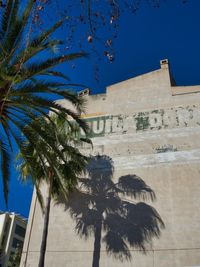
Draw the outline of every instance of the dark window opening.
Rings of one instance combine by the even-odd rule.
[[[16,238],[13,238],[13,240],[12,247],[15,248],[22,248],[23,246],[23,242],[20,240]]]
[[[26,230],[22,227],[20,225],[16,224],[15,230],[15,234],[19,235],[21,237],[25,237],[25,234]]]

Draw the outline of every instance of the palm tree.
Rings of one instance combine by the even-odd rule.
[[[112,181],[114,170],[112,159],[107,156],[96,156],[91,159],[86,169],[88,174],[88,178],[83,178],[79,179],[79,187],[70,195],[67,206],[76,222],[76,230],[78,235],[87,239],[90,235],[94,235],[94,246],[92,267],[99,267],[101,245],[101,241],[105,242],[108,254],[112,254],[119,260],[131,260],[131,255],[128,247],[133,247],[144,252],[147,244],[151,243],[153,237],[159,237],[161,228],[165,226],[160,216],[154,208],[143,202],[138,202],[138,200],[149,200],[153,201],[155,198],[155,193],[142,179],[135,175],[126,175],[119,178],[117,182]]]
[[[52,197],[57,198],[61,196],[66,199],[69,191],[73,190],[77,184],[78,176],[80,176],[83,172],[87,162],[87,157],[80,153],[78,147],[84,142],[90,143],[90,140],[86,139],[80,139],[78,134],[79,128],[75,124],[72,128],[67,124],[66,120],[59,116],[54,116],[51,118],[55,125],[57,130],[55,133],[53,125],[48,126],[44,118],[37,119],[37,124],[46,131],[47,135],[53,136],[55,146],[59,149],[61,156],[59,157],[55,157],[54,149],[53,149],[44,141],[38,133],[35,144],[24,142],[19,157],[21,161],[19,167],[23,181],[26,181],[28,178],[31,179],[36,189],[37,195],[44,213],[44,223],[41,246],[40,251],[40,255],[38,267],[44,267],[46,249],[51,201]],[[46,202],[45,204],[40,189],[43,183],[48,187],[47,191]]]
[[[54,143],[45,137],[45,131],[39,131],[35,123],[31,124],[30,122],[34,120],[36,116],[45,116],[47,121],[51,122],[48,113],[50,111],[54,113],[61,111],[66,115],[66,119],[72,118],[78,122],[81,127],[85,128],[85,123],[81,120],[79,115],[83,108],[83,100],[73,93],[66,89],[72,86],[66,82],[67,77],[62,73],[54,69],[58,64],[84,56],[84,53],[75,53],[49,56],[49,51],[52,52],[56,46],[62,45],[62,41],[49,38],[51,34],[63,24],[64,20],[58,22],[47,30],[37,35],[31,35],[31,20],[36,0],[28,0],[26,5],[23,10],[19,0],[6,0],[5,7],[1,8],[0,33],[0,129],[1,133],[0,138],[0,145],[1,171],[3,179],[4,196],[7,203],[9,180],[9,168],[11,160],[11,154],[14,141],[19,147],[21,143],[21,135],[31,143],[30,127],[33,135],[38,134],[48,142],[50,146]],[[74,105],[75,111],[65,108],[52,100],[56,98],[64,98]],[[29,132],[24,126],[29,124]],[[57,78],[56,82],[52,77]],[[55,153],[59,153],[58,149]]]

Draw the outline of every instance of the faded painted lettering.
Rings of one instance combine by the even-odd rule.
[[[184,107],[179,107],[167,109],[162,109],[150,111],[141,112],[130,115],[106,116],[97,117],[91,118],[86,119],[90,126],[90,130],[89,137],[95,137],[107,135],[112,134],[132,133],[136,132],[152,130],[157,130],[169,128],[173,128],[193,126],[200,126],[200,105],[193,105],[191,108],[190,106]],[[81,131],[81,136],[83,133]]]

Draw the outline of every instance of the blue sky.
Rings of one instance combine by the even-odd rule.
[[[200,8],[200,0],[189,0],[184,4],[179,0],[165,0],[159,8],[154,8],[144,3],[134,15],[127,12],[121,14],[118,38],[114,40],[115,58],[114,62],[110,63],[104,59],[97,61],[95,54],[90,52],[90,47],[87,49],[90,54],[88,58],[79,60],[74,63],[76,68],[63,64],[60,68],[70,77],[72,82],[84,84],[91,88],[93,94],[105,92],[106,86],[116,83],[159,68],[159,62],[161,59],[168,58],[170,62],[173,75],[178,85],[196,85],[200,84],[200,70],[199,66],[200,58],[200,18],[199,14]],[[9,201],[8,210],[17,212],[27,217],[31,200],[32,188],[31,184],[22,185],[19,180],[19,174],[16,173],[13,166],[10,188]],[[0,185],[0,210],[6,210],[3,198],[2,185]],[[98,63],[99,71],[99,81],[97,82],[94,75],[94,66]],[[63,36],[63,32],[58,33]]]

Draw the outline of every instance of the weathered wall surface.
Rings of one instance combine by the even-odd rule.
[[[144,254],[133,248],[130,249],[132,260],[122,262],[107,254],[105,242],[102,242],[100,261],[100,267],[122,266],[153,267],[179,267],[200,266],[200,144],[199,140],[200,134],[200,87],[171,87],[168,64],[162,63],[161,69],[109,87],[106,94],[97,96],[88,96],[88,108],[86,118],[91,126],[91,135],[94,146],[93,152],[88,146],[84,148],[85,153],[96,155],[108,155],[114,161],[114,169],[113,179],[116,183],[120,176],[136,174],[149,186],[153,189],[156,195],[156,201],[152,202],[148,200],[148,204],[155,208],[160,215],[165,224],[165,229],[161,230],[161,236],[147,245],[147,253]],[[94,246],[94,236],[90,237],[86,240],[77,235],[75,231],[76,224],[63,205],[52,205],[46,262],[46,267],[74,267],[85,267],[92,266],[92,261]],[[21,266],[32,267],[37,266],[43,222],[39,205],[34,194],[31,210]],[[78,198],[73,200],[78,203]]]

